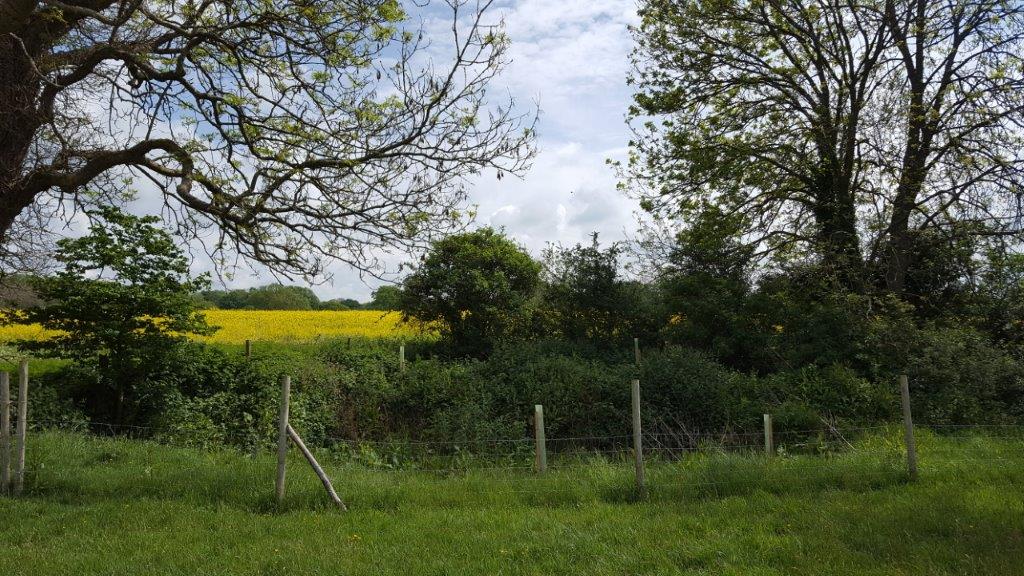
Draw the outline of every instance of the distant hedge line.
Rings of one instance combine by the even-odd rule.
[[[485,360],[450,360],[431,358],[431,343],[410,344],[405,372],[398,371],[397,342],[333,341],[316,345],[260,349],[248,360],[236,350],[194,343],[184,343],[142,387],[132,417],[142,434],[177,443],[205,446],[228,445],[257,450],[271,445],[275,439],[279,375],[293,376],[292,423],[310,443],[323,446],[346,441],[419,441],[486,446],[492,439],[526,437],[533,404],[544,404],[548,437],[612,437],[629,435],[629,380],[641,378],[644,422],[648,430],[686,430],[694,433],[759,431],[763,412],[775,414],[775,430],[823,430],[829,424],[866,425],[897,420],[899,403],[895,385],[896,373],[881,367],[872,381],[841,365],[810,366],[760,377],[732,371],[693,350],[677,347],[644,350],[641,368],[636,367],[628,350],[619,355],[566,343],[544,342],[503,346]],[[935,333],[908,366],[917,421],[928,424],[965,424],[1021,422],[1024,411],[1024,368],[1003,352],[965,333]],[[112,422],[109,396],[97,392],[96,375],[72,365],[33,379],[32,418],[45,424],[77,421]]]

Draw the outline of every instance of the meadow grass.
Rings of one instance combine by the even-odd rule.
[[[854,450],[836,455],[775,458],[709,452],[674,462],[652,462],[649,467],[650,493],[645,499],[636,495],[629,458],[552,457],[552,470],[542,477],[525,470],[481,469],[442,473],[379,470],[321,454],[338,491],[351,507],[346,514],[331,508],[310,469],[297,458],[289,461],[287,499],[280,509],[272,500],[274,463],[272,454],[245,455],[230,451],[201,452],[140,441],[104,439],[68,433],[41,433],[30,442],[28,496],[17,500],[0,499],[0,574],[403,574],[742,574],[746,575],[827,574],[1015,575],[1024,572],[1024,443],[1021,439],[971,435],[944,437],[921,434],[921,480],[907,483],[896,429],[857,442]]]

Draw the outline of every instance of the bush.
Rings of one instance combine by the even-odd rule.
[[[837,364],[825,366],[809,366],[796,370],[777,373],[760,379],[758,395],[763,398],[770,411],[775,415],[776,430],[806,430],[823,428],[825,422],[837,422],[843,424],[871,424],[896,418],[899,414],[899,400],[895,386],[891,383],[873,383],[859,376],[850,368]]]
[[[968,327],[937,326],[921,331],[907,369],[915,415],[920,423],[948,425],[1019,422],[1024,413],[1024,368],[1019,359],[994,344],[984,335]]]
[[[669,347],[662,350],[655,350],[644,353],[641,374],[643,406],[648,420],[663,423],[665,427],[692,431],[717,432],[728,428],[747,429],[756,426],[761,412],[761,400],[756,398],[755,378],[725,368],[704,354],[687,348]]]
[[[33,420],[59,426],[85,418],[95,423],[99,432],[115,431],[152,436],[177,443],[203,446],[230,445],[253,449],[270,445],[276,440],[279,397],[279,377],[286,373],[293,376],[290,422],[313,444],[321,444],[332,429],[335,405],[328,365],[309,361],[308,355],[277,352],[259,352],[249,360],[216,347],[186,342],[165,351],[161,364],[135,386],[147,393],[139,399],[139,407],[134,424],[122,428],[108,419],[110,409],[93,392],[99,379],[94,370],[73,365],[33,378]]]

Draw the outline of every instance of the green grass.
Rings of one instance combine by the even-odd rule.
[[[921,480],[905,482],[897,430],[863,440],[850,454],[777,458],[720,454],[702,454],[678,463],[651,463],[649,498],[636,498],[629,460],[552,460],[553,470],[542,478],[525,471],[483,470],[443,475],[427,472],[374,470],[329,458],[328,470],[351,512],[331,510],[312,472],[299,460],[290,460],[287,500],[281,510],[272,501],[274,461],[270,453],[251,457],[231,452],[202,452],[136,441],[102,439],[63,433],[39,434],[30,443],[29,495],[19,500],[0,499],[0,574],[337,574],[341,575],[500,574],[731,574],[1016,575],[1024,572],[1024,439],[970,436],[947,438],[921,435]]]

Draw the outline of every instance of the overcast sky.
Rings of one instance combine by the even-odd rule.
[[[602,242],[620,239],[634,227],[636,204],[615,190],[616,177],[605,161],[624,157],[629,136],[624,117],[631,95],[625,83],[632,43],[627,27],[636,20],[636,0],[505,0],[491,10],[503,15],[512,44],[510,51],[512,62],[491,87],[490,93],[510,92],[525,112],[536,102],[540,107],[538,154],[531,170],[523,179],[505,178],[499,181],[491,173],[471,183],[470,203],[479,206],[476,225],[499,226],[537,256],[549,241],[570,244],[585,241],[592,232],[599,231]],[[333,281],[313,288],[322,298],[351,297],[365,301],[378,283],[340,265],[332,267]],[[246,287],[274,281],[269,275],[254,276],[240,269],[228,287]],[[205,269],[204,262],[196,262],[199,269]]]

